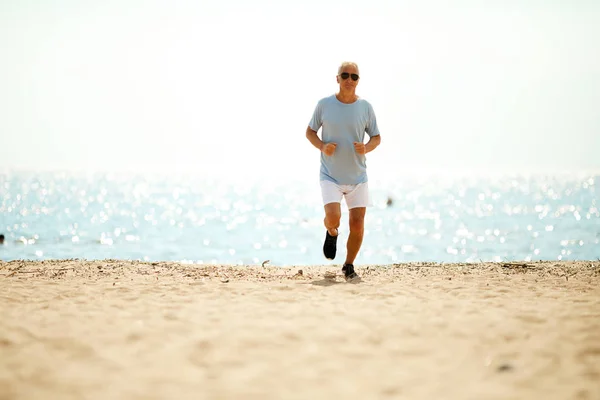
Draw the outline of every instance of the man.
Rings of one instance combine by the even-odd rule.
[[[318,103],[306,131],[306,137],[321,153],[320,181],[325,213],[324,224],[327,230],[323,249],[325,257],[332,260],[336,257],[338,229],[341,217],[341,201],[343,196],[349,209],[349,233],[346,258],[342,270],[347,281],[358,278],[353,265],[362,243],[364,231],[364,220],[369,199],[365,154],[374,150],[380,143],[380,135],[372,105],[356,95],[356,89],[360,78],[359,69],[356,63],[346,61],[340,65],[336,78],[340,90],[334,95],[321,99]],[[368,143],[364,143],[365,132],[370,136]],[[321,140],[317,133],[322,127]]]

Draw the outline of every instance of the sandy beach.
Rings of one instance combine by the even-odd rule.
[[[114,260],[98,261],[66,260],[0,262],[0,399],[458,399],[600,399],[600,262],[566,262],[447,264],[401,264],[385,266],[358,266],[361,283],[346,283],[335,266],[294,267],[189,265],[174,263],[148,263]]]

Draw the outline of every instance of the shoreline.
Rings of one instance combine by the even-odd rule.
[[[264,281],[309,279],[333,274],[342,278],[341,265],[328,265],[272,266],[267,263],[261,265],[209,264],[194,264],[170,261],[158,262],[114,259],[98,260],[72,259],[61,260],[22,260],[0,261],[0,277],[12,277],[30,273],[29,277],[58,277],[63,278],[89,276],[93,271],[101,275],[134,275],[138,274],[147,275],[151,269],[154,274],[175,277],[209,280],[213,279],[252,280]],[[355,265],[357,273],[363,278],[385,276],[393,279],[396,275],[404,278],[408,275],[429,276],[438,276],[460,272],[465,275],[492,273],[507,274],[537,274],[541,276],[550,276],[568,278],[575,275],[600,276],[600,260],[581,260],[577,261],[524,261],[461,263],[413,262],[404,263]],[[401,271],[402,274],[390,274],[390,271]]]

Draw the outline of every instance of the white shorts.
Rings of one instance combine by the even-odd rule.
[[[349,210],[350,209],[360,207],[366,207],[370,206],[370,200],[368,186],[368,182],[366,182],[354,185],[339,185],[330,181],[323,180],[320,181],[323,203],[325,205],[331,203],[341,203],[342,197],[344,197]]]

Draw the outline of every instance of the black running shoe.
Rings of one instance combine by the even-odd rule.
[[[346,281],[351,281],[357,279],[358,277],[354,270],[354,266],[351,264],[344,264],[342,270],[344,274]]]
[[[323,247],[323,251],[324,255],[327,259],[332,260],[334,259],[336,255],[337,244],[337,239],[338,235],[334,236],[331,236],[327,230],[326,232],[326,236],[325,241]]]

